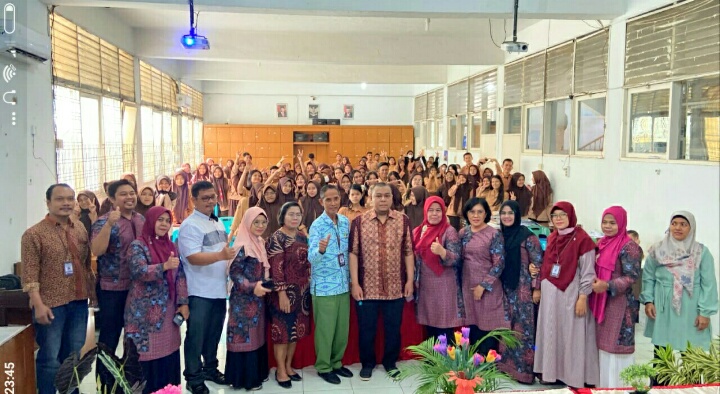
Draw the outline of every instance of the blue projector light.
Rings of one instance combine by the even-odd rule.
[[[187,49],[209,50],[210,48],[209,42],[207,38],[203,36],[201,36],[194,34],[188,34],[183,36],[181,42],[183,46]]]

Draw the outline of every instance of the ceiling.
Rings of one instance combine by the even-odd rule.
[[[184,0],[45,0],[58,6],[101,9],[133,30],[134,54],[174,73],[181,79],[201,81],[275,81],[324,83],[441,84],[447,82],[447,67],[456,65],[483,66],[503,64],[504,52],[497,45],[512,35],[512,0],[322,0],[304,1],[282,0],[195,0],[198,33],[208,37],[211,47],[208,51],[188,51],[180,45],[180,37],[189,31],[189,7]],[[627,0],[522,0],[520,4],[518,29],[522,30],[541,19],[611,19],[624,13]]]

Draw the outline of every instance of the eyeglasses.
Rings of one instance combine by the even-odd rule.
[[[216,195],[212,195],[208,196],[203,196],[198,199],[203,202],[208,202],[212,201],[217,200],[218,196]]]
[[[549,216],[553,219],[557,219],[564,218],[568,216],[567,213],[560,213],[556,214],[552,214]]]
[[[265,227],[269,224],[268,223],[267,221],[264,221],[260,222],[254,222],[251,224],[255,227]]]
[[[501,216],[513,216],[516,214],[512,211],[508,212],[503,211],[498,214]]]

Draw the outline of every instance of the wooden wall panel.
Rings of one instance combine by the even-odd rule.
[[[204,143],[209,142],[213,143],[217,142],[217,129],[214,127],[204,127],[204,132],[203,137]]]

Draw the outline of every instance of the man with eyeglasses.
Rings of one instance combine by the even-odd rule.
[[[188,389],[194,394],[208,394],[209,390],[203,381],[209,380],[221,385],[226,384],[225,376],[218,370],[217,352],[226,313],[226,299],[227,295],[226,276],[227,261],[234,258],[235,252],[228,245],[224,226],[213,213],[214,208],[217,203],[217,194],[212,183],[204,180],[192,185],[191,194],[195,209],[193,213],[181,223],[178,235],[178,248],[187,279],[190,315],[187,321],[187,330],[184,345],[185,368],[184,373]]]

